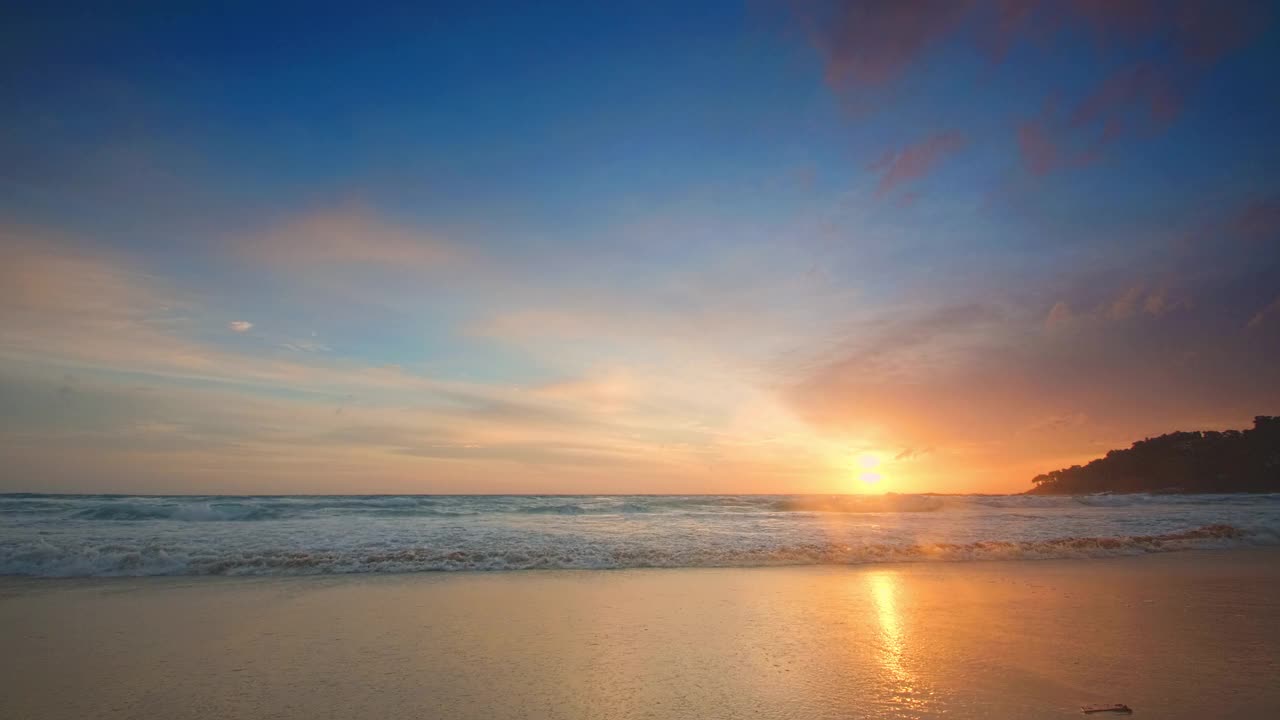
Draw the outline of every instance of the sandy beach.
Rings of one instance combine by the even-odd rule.
[[[145,718],[674,718],[1079,717],[1081,704],[1124,702],[1146,718],[1273,717],[1280,708],[1280,551],[1192,551],[1121,559],[908,564],[844,567],[516,572],[286,578],[0,580],[1,717],[18,719]]]

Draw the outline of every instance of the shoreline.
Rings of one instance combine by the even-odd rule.
[[[574,572],[617,572],[629,570],[751,570],[797,568],[844,568],[1032,562],[1117,560],[1185,554],[1280,551],[1280,544],[1251,542],[1239,544],[1249,534],[1231,525],[1206,525],[1181,532],[1152,535],[1116,537],[1072,537],[1027,541],[984,541],[903,547],[884,546],[870,559],[837,559],[718,564],[704,564],[499,567],[426,567],[410,569],[326,570],[290,571],[287,564],[284,572],[189,572],[76,575],[0,574],[0,590],[6,581],[122,580],[216,578],[290,578],[359,577]],[[1026,551],[1072,554],[1008,554],[1011,550],[1020,553]],[[1237,544],[1213,546],[1213,542],[1228,542]]]
[[[1280,548],[1184,551],[1102,559],[1060,559],[739,568],[656,568],[264,577],[0,578],[0,638],[10,651],[0,656],[0,716],[20,718],[311,718],[388,717],[508,718],[1079,717],[1081,704],[1122,702],[1149,716],[1166,718],[1267,717],[1280,703],[1280,688],[1273,683],[1280,642]]]
[[[989,557],[970,559],[928,559],[873,562],[701,566],[582,567],[562,568],[474,569],[439,569],[396,571],[313,573],[307,574],[197,574],[66,576],[0,575],[0,599],[8,586],[106,583],[157,582],[308,581],[350,579],[351,581],[422,577],[485,577],[515,575],[538,575],[606,573],[610,574],[697,571],[778,571],[878,569],[897,570],[920,567],[984,565],[1050,565],[1058,563],[1137,562],[1147,559],[1188,557],[1197,559],[1211,557],[1274,556],[1280,564],[1280,545],[1250,545],[1248,546],[1179,548],[1128,554],[1098,555],[1083,557]]]

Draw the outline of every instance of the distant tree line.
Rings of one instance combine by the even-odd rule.
[[[1280,416],[1257,416],[1252,429],[1222,431],[1176,432],[1136,442],[1128,449],[1110,451],[1106,455],[1083,466],[1078,465],[1035,476],[1030,494],[1084,494],[1102,492],[1173,492],[1196,493],[1280,492]]]

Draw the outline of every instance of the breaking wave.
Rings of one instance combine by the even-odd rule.
[[[1208,547],[1280,544],[1280,495],[939,496],[935,495],[827,496],[806,495],[640,496],[69,496],[0,494],[0,576],[270,575],[574,568],[704,567],[1094,557]]]
[[[1232,505],[1280,507],[1280,494],[1240,496],[1218,495],[1149,495],[1145,494],[1073,496],[957,496],[892,494],[881,495],[574,496],[226,496],[0,495],[0,519],[41,517],[83,521],[124,522],[159,521],[192,522],[245,522],[349,516],[394,517],[461,517],[479,515],[601,515],[682,514],[747,515],[766,513],[870,514],[879,513],[927,513],[946,511],[1022,510],[1027,511],[1080,508],[1184,507],[1194,505]]]
[[[937,496],[888,494],[884,495],[800,496],[776,501],[770,508],[778,511],[789,512],[868,513],[887,512],[929,512],[944,509],[944,500]]]
[[[590,543],[552,547],[499,546],[486,550],[418,546],[395,549],[264,549],[225,553],[183,544],[133,543],[58,545],[41,539],[18,548],[6,548],[0,556],[0,574],[33,576],[296,575],[516,570],[790,566],[799,565],[853,565],[875,563],[941,561],[974,561],[1111,557],[1194,549],[1280,544],[1280,536],[1273,532],[1248,532],[1229,525],[1215,524],[1167,534],[1108,537],[1067,537],[1033,541],[982,541],[965,543],[867,544],[819,543],[733,548],[710,546],[657,547],[640,545],[608,547]]]

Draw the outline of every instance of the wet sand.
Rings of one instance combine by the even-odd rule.
[[[0,580],[0,719],[186,718],[636,718],[1081,717],[1081,704],[1122,702],[1151,718],[1280,718],[1280,550],[1179,553],[1112,560],[1025,561],[799,568],[520,572],[309,578],[58,580]]]

